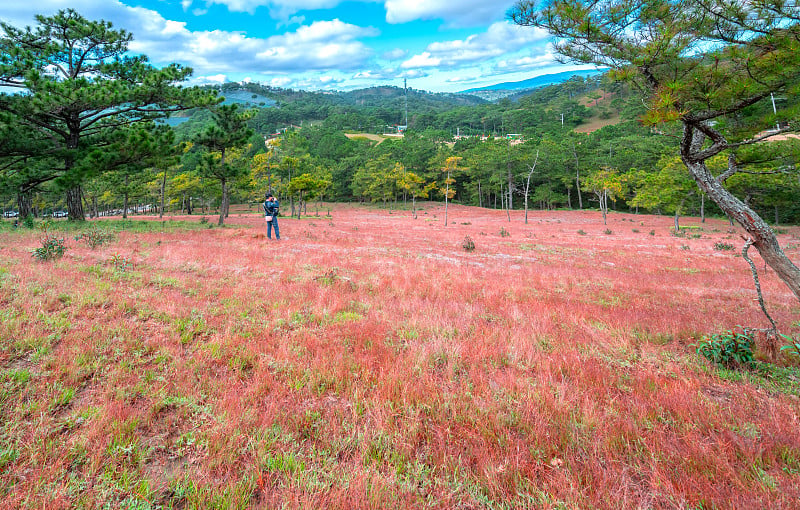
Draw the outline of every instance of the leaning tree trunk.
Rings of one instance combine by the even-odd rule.
[[[84,210],[82,200],[82,195],[80,186],[75,186],[75,187],[68,189],[66,193],[66,200],[69,220],[74,221],[85,221]]]
[[[781,280],[788,286],[795,296],[800,302],[800,269],[786,255],[780,246],[774,233],[767,223],[754,211],[725,188],[722,182],[710,172],[705,163],[707,152],[703,150],[705,135],[691,126],[685,126],[684,136],[681,142],[681,158],[698,185],[730,218],[738,223],[746,230],[763,259],[776,273]],[[729,160],[729,171],[734,171],[735,162]]]

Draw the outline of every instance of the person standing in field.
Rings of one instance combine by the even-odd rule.
[[[265,217],[267,224],[267,237],[271,240],[271,232],[274,227],[276,240],[280,240],[278,221],[279,207],[279,201],[270,193],[266,194],[264,205]]]

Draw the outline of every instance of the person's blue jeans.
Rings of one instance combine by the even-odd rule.
[[[273,216],[272,221],[267,222],[267,237],[271,239],[271,232],[274,227],[275,233],[276,240],[280,240],[279,228],[278,223],[277,216]]]

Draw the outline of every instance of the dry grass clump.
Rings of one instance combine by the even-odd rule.
[[[383,210],[338,206],[324,223],[284,218],[281,243],[261,238],[262,218],[242,215],[225,229],[119,232],[113,242],[93,248],[73,242],[62,259],[42,264],[28,255],[38,241],[35,233],[2,231],[0,266],[0,507],[17,508],[730,508],[791,508],[800,498],[800,441],[797,370],[789,365],[768,373],[722,370],[697,357],[689,345],[705,334],[762,322],[746,265],[734,254],[715,250],[714,242],[736,242],[725,224],[710,221],[702,238],[674,238],[669,217],[610,215],[610,237],[595,212],[539,212],[509,226],[504,213],[449,206],[454,225],[443,226],[439,207],[428,204],[417,219]],[[797,306],[787,289],[768,271],[761,284],[772,313],[784,331],[797,333]],[[465,238],[479,239],[480,250],[468,253],[460,246]],[[634,217],[644,234],[623,227]],[[484,235],[513,229],[514,236]],[[124,257],[124,271],[111,261]]]

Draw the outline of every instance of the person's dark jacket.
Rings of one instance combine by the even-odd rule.
[[[276,198],[274,201],[265,201],[264,206],[265,216],[274,216],[272,217],[278,216],[279,212],[279,202]]]

